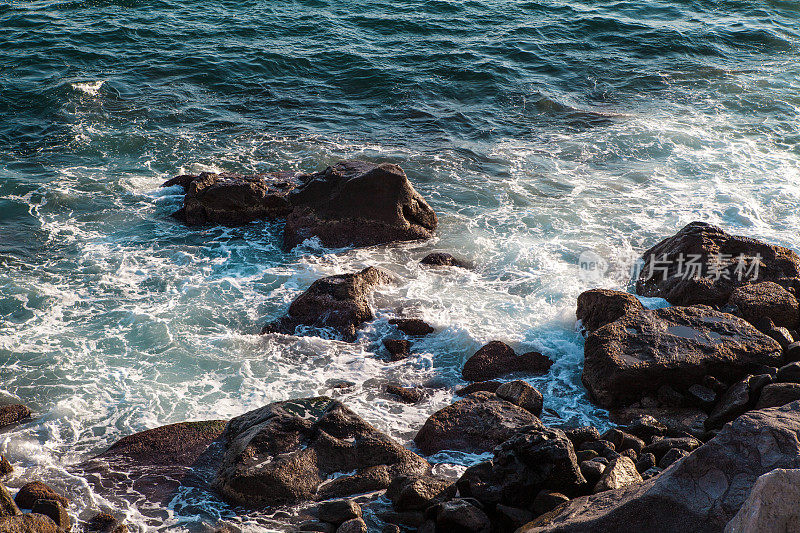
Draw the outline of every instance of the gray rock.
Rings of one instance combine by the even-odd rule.
[[[800,383],[800,362],[792,362],[780,368],[776,376],[775,381],[780,382]]]
[[[392,503],[395,510],[399,512],[414,511],[423,511],[432,505],[443,501],[455,495],[455,486],[452,481],[440,479],[432,476],[419,476],[415,477],[401,476],[392,481],[386,492],[386,496]]]
[[[359,504],[351,500],[333,500],[335,501],[324,502],[319,505],[317,512],[318,518],[323,521],[336,524],[340,524],[349,520],[362,517],[362,511]]]
[[[689,455],[690,452],[676,448],[671,448],[668,452],[664,454],[658,465],[660,469],[665,469],[672,464],[677,461]]]
[[[496,389],[497,396],[514,404],[530,412],[538,417],[541,415],[543,404],[543,398],[541,393],[535,388],[526,382],[519,380],[504,383]]]
[[[629,457],[621,456],[610,462],[605,469],[600,479],[594,486],[594,492],[599,492],[618,489],[633,484],[643,481],[641,476],[637,470],[634,462]]]
[[[760,409],[785,405],[796,400],[800,399],[800,384],[796,383],[773,383],[767,385],[762,389],[761,394],[756,404],[756,409]]]
[[[746,500],[738,512],[725,527],[725,533],[792,533],[800,530],[800,469],[776,469],[759,477],[756,481],[749,493]]]
[[[651,453],[642,453],[639,459],[636,463],[636,467],[638,472],[642,473],[653,468],[657,466],[655,455]]]

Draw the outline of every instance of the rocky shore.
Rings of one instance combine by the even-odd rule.
[[[174,424],[127,436],[103,453],[76,465],[74,471],[109,500],[136,495],[135,503],[165,510],[178,492],[190,488],[208,491],[243,513],[272,513],[287,508],[284,530],[340,533],[417,531],[426,533],[587,532],[747,532],[800,530],[798,483],[800,476],[800,257],[791,250],[727,232],[710,224],[693,222],[644,252],[634,294],[602,287],[583,292],[576,301],[576,324],[585,341],[582,381],[592,402],[607,410],[614,427],[601,432],[595,427],[549,427],[540,420],[548,400],[525,379],[548,374],[553,361],[539,352],[518,353],[501,341],[491,341],[466,360],[461,373],[465,383],[454,402],[429,416],[408,448],[378,430],[341,402],[329,397],[286,398],[231,419]],[[288,249],[312,238],[328,247],[371,246],[432,237],[438,217],[396,165],[346,161],[317,173],[250,176],[206,173],[173,178],[163,185],[184,188],[184,205],[174,216],[186,224],[244,224],[258,219],[286,218],[284,243]],[[380,269],[370,267],[317,280],[292,302],[283,316],[267,318],[261,334],[307,334],[324,328],[345,341],[356,341],[360,327],[374,318],[370,295],[377,287],[399,281]],[[68,499],[34,479],[13,495],[0,483],[0,532],[128,531],[112,514],[100,512],[74,520]],[[399,316],[391,321],[398,333],[382,341],[392,361],[410,356],[415,339],[436,331],[419,318]],[[445,450],[491,455],[454,478],[443,474],[429,456]],[[440,251],[420,259],[425,268],[471,268],[467,262]],[[0,406],[0,428],[17,424],[32,415],[23,405]],[[402,402],[418,402],[427,391],[393,384],[386,390]],[[664,298],[671,306],[649,310],[637,296]],[[686,271],[687,258],[714,269]],[[1,459],[0,476],[10,473],[14,466]],[[220,522],[217,531],[234,531],[237,526]]]

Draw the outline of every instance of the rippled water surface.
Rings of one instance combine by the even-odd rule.
[[[77,515],[107,504],[67,468],[133,432],[176,421],[231,417],[278,399],[332,393],[381,429],[407,444],[430,413],[451,401],[463,361],[487,340],[504,340],[520,351],[541,350],[556,362],[550,375],[530,380],[545,393],[546,423],[607,423],[606,414],[590,405],[579,382],[583,346],[574,324],[575,297],[592,284],[577,276],[577,257],[590,249],[616,263],[694,219],[711,220],[735,231],[800,249],[798,194],[800,183],[800,57],[800,6],[788,1],[573,2],[496,0],[292,1],[17,1],[0,4],[0,401],[29,404],[36,418],[0,435],[0,451],[19,467],[8,485],[42,477],[70,495]],[[430,242],[352,250],[322,250],[309,245],[286,254],[279,250],[281,224],[261,221],[236,229],[183,227],[168,217],[182,202],[178,192],[158,185],[179,172],[209,170],[243,171],[318,170],[344,157],[398,163],[441,217],[438,237]],[[376,321],[366,326],[355,345],[315,337],[259,336],[256,332],[316,278],[369,266],[382,266],[403,280],[375,295]],[[379,340],[392,331],[386,320],[402,312],[429,320],[437,333],[415,343],[413,358],[388,364]],[[202,505],[204,495],[189,495],[171,506],[175,514],[163,527],[213,521],[226,509]],[[475,271],[446,272],[420,269],[418,260],[432,250],[451,251],[475,263]],[[388,380],[431,387],[432,396],[415,407],[394,402],[381,391]],[[116,502],[132,526],[146,527],[139,509]],[[621,289],[627,282],[617,275],[604,284]],[[341,379],[355,382],[354,389],[333,388]],[[469,457],[439,457],[464,464]]]

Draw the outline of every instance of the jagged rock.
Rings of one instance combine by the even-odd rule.
[[[693,437],[669,437],[653,441],[650,445],[644,446],[643,453],[653,453],[657,458],[661,458],[672,449],[678,449],[690,452],[701,446],[702,442]]]
[[[766,335],[774,339],[785,350],[794,342],[793,338],[791,334],[787,328],[779,327],[773,327],[766,332]]]
[[[672,464],[677,461],[689,455],[688,451],[676,448],[671,448],[668,452],[664,454],[660,461],[658,465],[660,469],[665,469]]]
[[[427,203],[414,189],[401,168],[392,164],[375,164],[358,161],[344,161],[319,173],[313,174],[303,187],[295,189],[288,195],[293,211],[288,215],[284,235],[284,247],[291,248],[312,237],[317,237],[326,247],[368,246],[398,241],[406,241],[432,238],[438,223],[436,215]]]
[[[519,428],[530,425],[541,425],[539,419],[530,412],[498,397],[494,394],[486,392],[476,392],[442,409],[431,415],[417,434],[414,440],[424,454],[431,454],[444,449],[474,452],[482,452],[491,450],[496,446],[511,437]]]
[[[69,500],[65,497],[57,493],[50,486],[38,481],[26,483],[18,492],[15,497],[15,501],[18,506],[23,509],[32,509],[36,500],[43,499],[54,500],[60,503],[65,507],[69,505]]]
[[[424,398],[424,394],[419,388],[404,387],[394,384],[389,384],[386,388],[386,392],[398,397],[401,400],[406,403],[418,403]]]
[[[800,399],[800,384],[794,383],[772,383],[765,386],[761,391],[760,397],[756,403],[755,408],[760,409],[785,405],[796,400]]]
[[[321,397],[273,403],[235,418],[229,422],[221,438],[225,449],[221,465],[213,483],[214,488],[227,500],[238,505],[255,508],[297,503],[312,500],[320,500],[385,489],[395,477],[402,475],[425,475],[431,467],[425,460],[399,445],[367,423],[338,401]]]
[[[550,359],[537,352],[530,352],[517,356],[511,347],[499,341],[492,341],[480,349],[466,361],[462,370],[462,378],[468,381],[487,381],[514,372],[526,372],[534,374],[545,374],[553,363]]]
[[[423,511],[432,505],[453,497],[455,493],[455,486],[451,481],[437,478],[432,476],[421,476],[415,477],[401,476],[392,481],[386,492],[386,496],[392,503],[395,510],[399,512],[414,511]]]
[[[471,265],[464,261],[456,258],[449,253],[441,252],[433,252],[424,257],[420,262],[421,264],[429,266],[451,266],[469,269]]]
[[[565,430],[565,434],[573,444],[576,449],[580,447],[584,442],[600,440],[600,435],[598,429],[592,426],[582,426],[584,427],[573,428]]]
[[[664,472],[637,485],[573,499],[556,512],[539,518],[520,529],[520,533],[565,533],[593,531],[657,531],[661,533],[684,533],[688,531],[722,531],[740,508],[758,477],[777,468],[800,468],[800,401],[781,407],[746,413],[724,427],[716,437]]]
[[[35,501],[30,512],[47,516],[55,522],[62,530],[67,531],[71,530],[72,522],[68,513],[61,504],[57,500],[49,499],[39,499]]]
[[[764,317],[770,318],[775,326],[790,328],[795,328],[800,320],[800,309],[794,295],[778,284],[770,281],[766,281],[738,287],[731,294],[729,303],[737,307],[741,316],[750,323],[755,324]]]
[[[653,468],[657,466],[655,455],[651,453],[642,453],[636,463],[636,468],[638,472],[642,473]]]
[[[94,516],[87,522],[86,529],[88,531],[96,531],[104,533],[127,533],[128,530],[126,525],[120,523],[114,516],[108,513],[100,512]]]
[[[40,514],[28,513],[28,514],[6,517],[0,517],[0,532],[7,533],[63,533],[63,530],[59,528],[51,518]]]
[[[396,319],[391,319],[387,322],[391,325],[394,325],[402,332],[408,335],[415,336],[423,336],[435,332],[434,328],[423,320],[410,318],[398,318]]]
[[[643,304],[632,294],[608,289],[593,289],[578,295],[576,316],[587,332],[591,332],[631,312],[644,310]]]
[[[0,429],[20,422],[30,417],[32,412],[25,406],[17,404],[8,404],[0,406]]]
[[[361,518],[362,512],[360,505],[352,500],[333,500],[335,501],[324,502],[320,504],[317,510],[317,515],[320,520],[338,525],[355,518]]]
[[[582,381],[595,401],[606,408],[633,403],[648,393],[652,394],[665,384],[684,388],[700,382],[706,375],[741,376],[754,364],[775,365],[781,361],[782,351],[777,343],[740,318],[702,306],[698,307],[674,307],[630,313],[590,334],[586,341]]]
[[[21,512],[11,495],[4,485],[0,483],[0,517],[6,517],[19,515]]]
[[[504,505],[498,503],[495,507],[496,520],[499,526],[500,531],[514,531],[534,518],[534,514],[527,510]]]
[[[390,354],[390,359],[393,361],[398,361],[407,358],[410,354],[411,342],[403,339],[386,339],[382,342],[384,346]]]
[[[496,389],[497,396],[527,410],[537,416],[541,415],[543,404],[543,396],[538,390],[526,382],[519,380],[504,383]]]
[[[13,467],[10,463],[4,456],[0,455],[0,477],[13,473]]]
[[[743,413],[753,408],[760,394],[761,389],[773,379],[768,375],[762,375],[756,376],[748,375],[740,381],[731,386],[722,396],[719,401],[710,414],[705,423],[705,427],[709,429],[719,427],[723,424],[734,419]]]
[[[570,495],[585,482],[571,442],[561,430],[536,426],[531,426],[522,429],[515,435],[495,448],[493,461],[469,468],[457,483],[459,493],[463,496],[473,497],[486,504],[500,503],[519,508],[531,508],[533,500],[540,490],[546,489]]]
[[[725,533],[756,533],[775,532],[790,533],[798,530],[800,526],[800,482],[800,469],[776,469],[759,477],[751,489],[745,502],[737,513],[725,527]]]
[[[620,456],[610,462],[604,470],[600,479],[594,487],[594,492],[599,492],[618,489],[633,484],[643,481],[641,476],[637,470],[633,460],[625,456]]]
[[[373,315],[368,299],[372,292],[380,285],[391,282],[392,278],[385,272],[374,267],[368,267],[358,272],[326,277],[315,281],[310,287],[293,301],[286,316],[263,327],[262,333],[280,333],[293,334],[299,325],[333,328],[347,340],[355,340],[357,328],[363,323],[372,319]]]
[[[755,239],[728,234],[719,227],[702,222],[693,222],[684,227],[675,235],[660,242],[643,254],[644,264],[636,284],[636,291],[638,295],[664,298],[674,305],[690,305],[697,304],[724,305],[735,288],[757,281],[772,281],[786,288],[795,287],[800,273],[800,257],[789,249],[764,243]],[[752,266],[754,258],[760,258],[757,280],[745,270],[741,274],[736,270],[743,253],[746,267]],[[698,255],[696,263],[702,267],[700,272],[693,272],[688,262]],[[707,266],[719,262],[719,277]],[[666,276],[662,275],[662,266],[667,268]]]

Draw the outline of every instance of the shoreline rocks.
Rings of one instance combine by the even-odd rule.
[[[462,378],[467,381],[477,382],[491,380],[515,372],[523,372],[535,375],[541,375],[548,372],[553,363],[550,359],[538,352],[529,352],[518,356],[511,347],[501,341],[492,341],[480,349],[466,361],[462,369]]]

